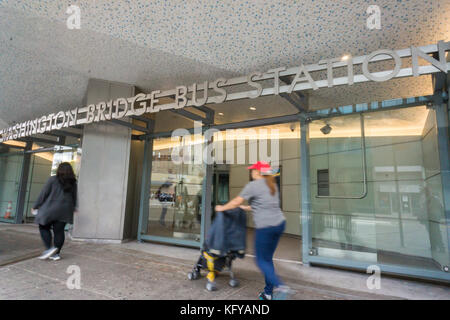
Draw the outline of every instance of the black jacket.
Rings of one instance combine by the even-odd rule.
[[[77,204],[77,187],[76,183],[70,192],[64,192],[63,187],[56,176],[52,176],[44,186],[36,202],[33,207],[34,209],[38,209],[38,213],[35,219],[35,223],[42,225],[46,225],[54,221],[60,221],[68,223],[73,223],[73,212],[75,211]]]
[[[216,216],[209,230],[205,245],[205,249],[212,253],[220,256],[224,256],[231,251],[245,251],[246,245],[246,215],[245,211],[239,208],[223,212],[216,212]]]

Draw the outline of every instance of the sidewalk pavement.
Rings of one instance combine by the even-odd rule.
[[[187,280],[187,275],[198,258],[199,251],[195,249],[149,243],[128,242],[121,244],[107,244],[71,241],[68,237],[59,261],[42,261],[35,258],[30,258],[0,267],[0,300],[7,299],[158,299],[215,299],[226,300],[245,299],[254,300],[259,292],[264,286],[264,280],[255,265],[253,256],[238,261],[233,265],[236,276],[240,281],[240,286],[236,288],[229,287],[227,274],[219,276],[217,280],[219,290],[211,293],[205,289],[206,280],[204,277],[194,281]],[[297,263],[282,261],[275,261],[275,267],[281,278],[296,292],[290,299],[332,299],[336,300],[363,299],[450,299],[450,288],[444,285],[382,276],[380,290],[368,290],[366,283],[368,274],[318,267],[307,267]],[[69,289],[66,282],[73,283],[73,269],[72,265],[80,268],[81,289]],[[0,225],[0,230],[7,228],[16,232],[36,234],[38,229],[30,226],[8,226]]]

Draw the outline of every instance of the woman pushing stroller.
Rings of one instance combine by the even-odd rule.
[[[272,169],[268,163],[259,161],[248,168],[251,172],[252,181],[246,185],[239,195],[224,205],[216,205],[215,211],[225,211],[240,207],[247,211],[252,211],[254,223],[256,227],[255,238],[256,264],[264,275],[266,285],[263,291],[259,295],[259,299],[264,300],[271,300],[275,294],[279,299],[285,296],[291,291],[288,287],[284,285],[275,272],[273,261],[273,256],[281,236],[285,228],[285,218],[283,213],[280,208],[279,197],[279,192]],[[251,206],[242,205],[246,199]]]

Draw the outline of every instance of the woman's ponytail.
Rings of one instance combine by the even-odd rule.
[[[272,175],[265,175],[263,176],[265,179],[266,183],[270,190],[271,195],[274,196],[276,192],[277,186],[275,179],[276,178]]]

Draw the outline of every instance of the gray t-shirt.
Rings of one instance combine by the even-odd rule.
[[[241,192],[240,196],[249,202],[252,208],[253,214],[253,218],[256,228],[263,228],[273,226],[277,226],[286,220],[280,208],[278,189],[272,197],[270,190],[266,183],[265,179],[258,179],[248,183]]]

